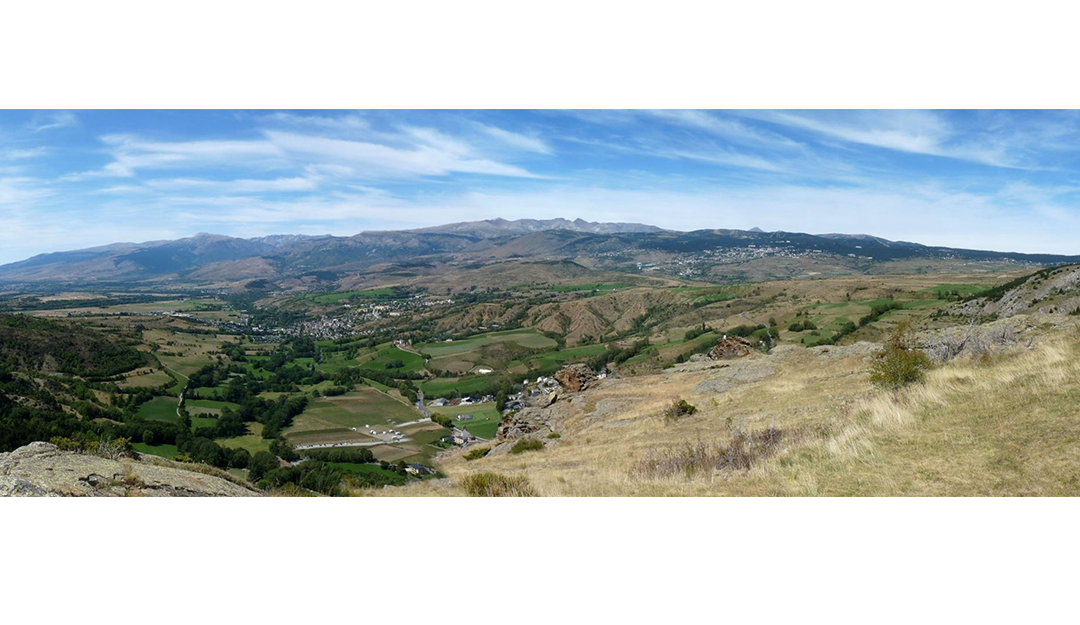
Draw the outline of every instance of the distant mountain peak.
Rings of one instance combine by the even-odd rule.
[[[642,233],[664,232],[663,228],[639,223],[607,222],[590,222],[578,217],[572,221],[564,218],[542,219],[526,219],[508,220],[500,218],[476,221],[461,222],[426,228],[415,229],[408,232],[428,233],[458,234],[480,238],[493,238],[526,234],[544,231],[559,230],[597,234]]]
[[[765,231],[760,228],[756,227],[753,227],[748,230],[748,232],[759,233],[765,233]]]

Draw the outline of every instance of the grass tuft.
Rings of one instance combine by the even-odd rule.
[[[460,484],[469,496],[480,497],[528,497],[537,496],[536,492],[530,484],[527,478],[523,476],[508,476],[489,472],[467,475]]]

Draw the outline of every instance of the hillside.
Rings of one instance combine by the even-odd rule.
[[[960,314],[981,318],[1008,318],[1022,313],[1039,312],[1062,312],[1072,314],[1080,314],[1080,266],[1076,265],[1058,266],[1038,271],[998,286],[969,300],[956,308]]]
[[[79,325],[18,315],[0,314],[0,367],[84,375],[91,377],[108,377],[146,365],[149,361],[147,355],[131,346],[131,339],[124,340],[116,336],[110,336]]]
[[[869,383],[868,362],[877,347],[870,343],[808,349],[786,345],[767,355],[754,355],[737,360],[689,363],[652,375],[603,380],[581,393],[565,393],[549,408],[528,410],[526,421],[535,424],[540,450],[508,454],[516,438],[509,438],[485,457],[470,460],[460,453],[447,456],[439,465],[450,479],[383,494],[463,494],[471,476],[487,473],[508,477],[522,488],[545,496],[710,495],[943,495],[947,496],[1026,495],[1077,496],[1075,444],[1080,432],[1074,409],[1080,399],[1080,349],[1075,318],[1059,315],[1020,316],[981,329],[987,339],[931,371],[925,382],[898,393],[877,390]],[[697,411],[674,420],[662,416],[676,398],[686,399]],[[939,332],[920,335],[926,347],[943,340]]]

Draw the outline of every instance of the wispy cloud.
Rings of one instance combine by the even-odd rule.
[[[52,191],[43,185],[42,181],[31,177],[0,177],[0,208],[11,208],[28,209],[36,201],[52,195]]]
[[[691,110],[649,110],[639,112],[668,123],[702,131],[721,137],[736,143],[788,149],[801,147],[799,143],[780,134],[752,127],[736,119],[707,111]]]
[[[29,128],[35,132],[64,128],[74,126],[78,124],[78,119],[73,113],[65,111],[54,111],[50,112],[43,112],[35,114],[28,125]]]
[[[213,180],[194,178],[153,179],[146,182],[146,186],[152,189],[162,191],[190,191],[194,190],[222,194],[237,194],[294,192],[315,191],[318,187],[318,180],[314,177],[291,177],[287,178],[259,179]]]
[[[128,177],[143,169],[161,169],[211,165],[234,164],[249,167],[264,165],[280,160],[283,154],[274,144],[261,140],[206,140],[170,142],[149,140],[133,135],[114,134],[102,136],[101,140],[106,146],[113,160],[98,171],[86,173],[90,175]]]
[[[407,128],[404,133],[412,139],[412,146],[398,147],[372,142],[337,139],[279,131],[265,131],[265,135],[272,144],[285,152],[323,159],[332,163],[355,167],[360,175],[369,177],[444,176],[453,173],[463,173],[526,178],[538,177],[523,168],[477,156],[469,145],[432,129],[420,128]]]
[[[553,154],[553,149],[544,141],[539,138],[505,130],[497,127],[483,124],[476,124],[481,131],[502,143],[515,149],[547,155]]]
[[[370,123],[360,115],[354,114],[333,115],[319,114],[302,114],[287,112],[276,112],[258,117],[260,123],[269,124],[279,124],[293,126],[301,126],[337,130],[366,130],[370,128]]]
[[[782,111],[752,112],[750,115],[769,122],[803,130],[844,142],[911,153],[963,160],[1003,168],[1024,168],[1011,152],[1007,144],[994,136],[962,135],[941,114],[929,111],[840,111],[803,113]]]
[[[20,148],[0,149],[0,161],[9,160],[21,160],[45,157],[51,150],[45,146],[37,146],[29,148]]]

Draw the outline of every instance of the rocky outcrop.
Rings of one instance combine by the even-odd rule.
[[[498,426],[496,437],[498,441],[512,440],[537,433],[546,434],[553,431],[551,424],[552,411],[535,408],[525,408],[503,419]]]
[[[566,390],[572,392],[579,392],[586,389],[593,382],[597,379],[590,368],[586,365],[579,363],[565,367],[553,375],[554,379]]]
[[[112,459],[92,455],[60,450],[57,446],[42,442],[35,442],[0,456],[0,496],[258,496],[260,492],[238,482],[231,481],[211,467],[205,467],[206,473],[199,470],[204,465],[191,465],[190,469],[181,464],[151,457]]]
[[[718,360],[737,358],[748,356],[752,350],[752,344],[748,341],[740,337],[729,336],[725,336],[718,340],[717,345],[712,348],[709,353],[710,358]]]
[[[534,401],[533,405],[538,408],[546,408],[553,404],[558,398],[558,392],[550,392],[552,393],[541,394],[541,396]]]

